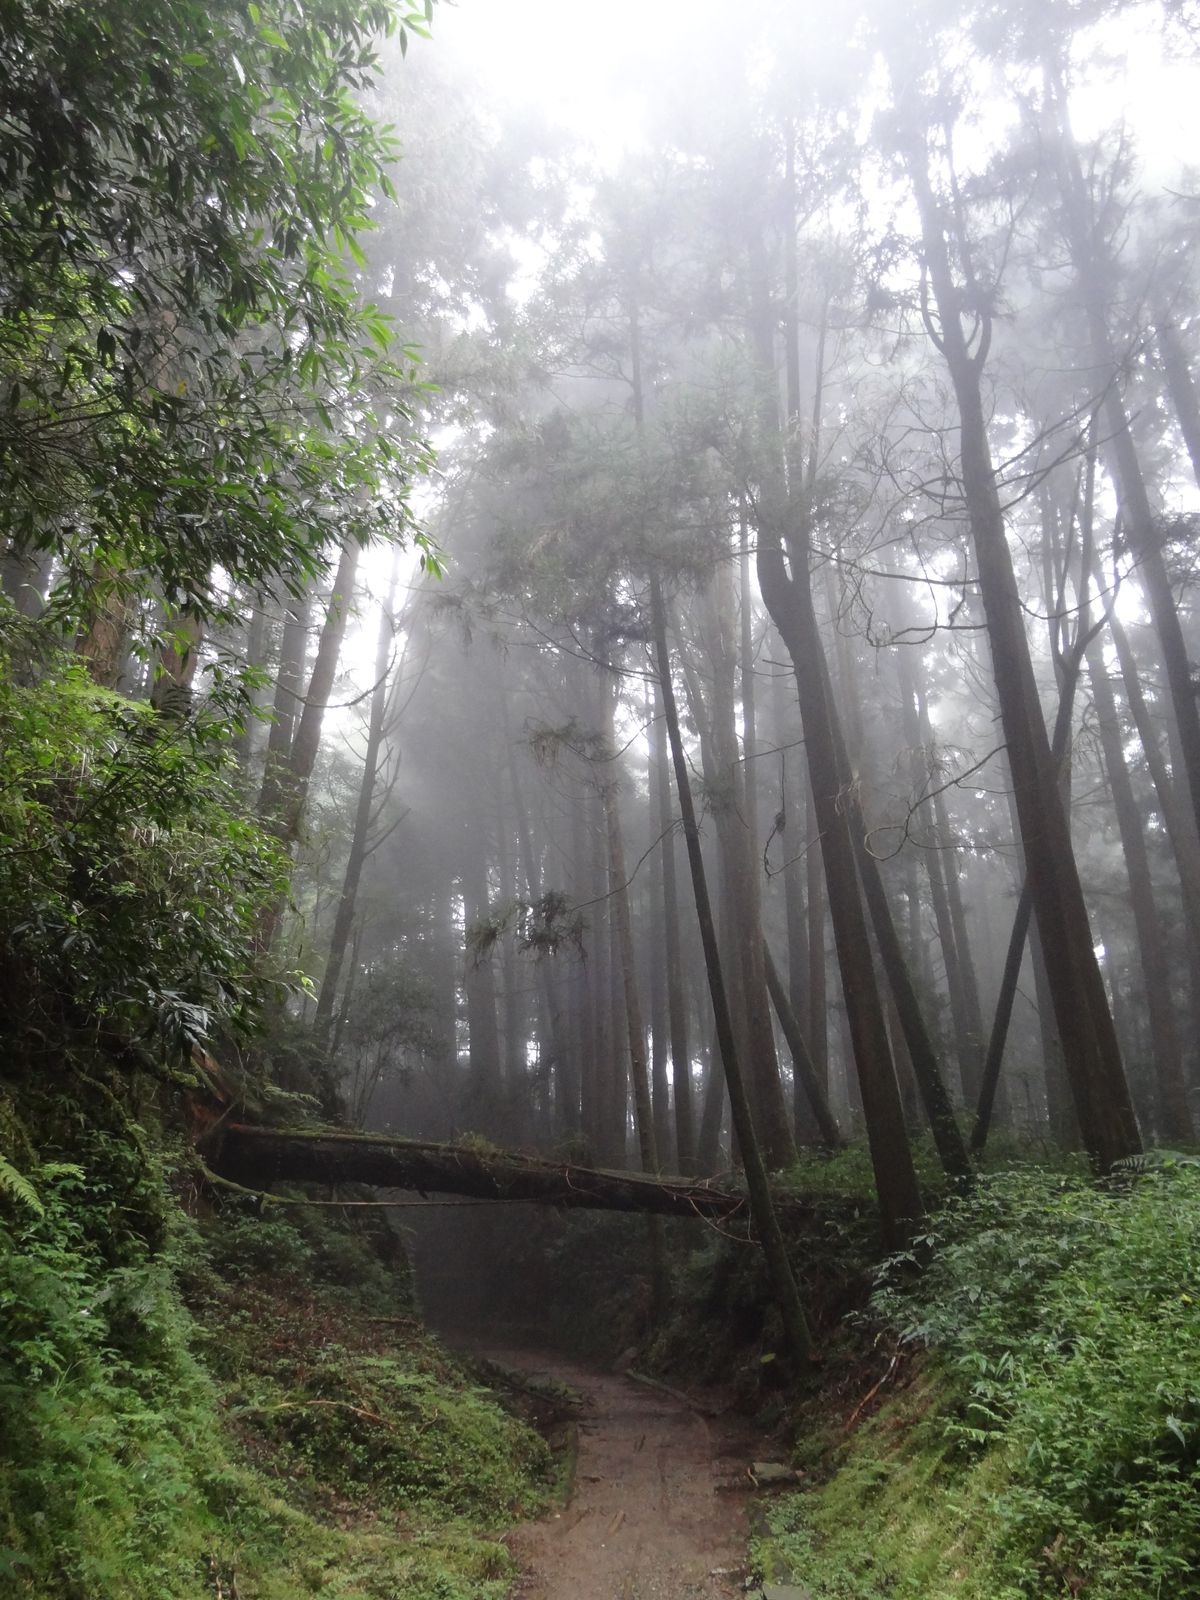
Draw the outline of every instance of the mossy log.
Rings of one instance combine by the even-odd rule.
[[[531,1201],[566,1207],[728,1220],[749,1214],[745,1193],[696,1180],[590,1168],[473,1145],[441,1144],[346,1132],[275,1129],[226,1123],[207,1159],[218,1173],[261,1190],[278,1181],[363,1184],[500,1201]],[[796,1209],[812,1209],[798,1201]]]

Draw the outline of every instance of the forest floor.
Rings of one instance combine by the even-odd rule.
[[[747,1534],[746,1468],[753,1452],[747,1423],[708,1391],[695,1406],[668,1392],[543,1351],[489,1348],[486,1355],[506,1367],[569,1386],[583,1398],[572,1487],[566,1503],[539,1521],[518,1527],[506,1540],[521,1573],[513,1594],[521,1600],[728,1600],[744,1592]]]

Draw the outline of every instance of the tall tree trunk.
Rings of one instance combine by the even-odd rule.
[[[285,849],[290,852],[298,838],[311,779],[319,750],[324,714],[331,695],[353,595],[360,546],[351,541],[342,552],[302,710],[291,743],[285,765],[268,763],[260,799],[260,813],[269,821]],[[269,949],[277,931],[285,900],[281,895],[265,909],[258,925],[259,948]]]
[[[258,806],[259,816],[265,816],[279,788],[280,774],[285,768],[290,751],[302,696],[312,604],[312,594],[307,589],[301,597],[289,597],[285,609],[267,749]]]
[[[491,904],[488,880],[487,833],[477,804],[464,821],[459,850],[465,925],[468,937],[464,948],[463,982],[468,1028],[469,1070],[469,1101],[472,1114],[480,1119],[479,1126],[492,1126],[501,1119],[502,1061],[492,943],[486,938],[475,949],[470,936],[473,929],[486,930],[491,922]]]
[[[980,343],[973,348],[963,327],[963,298],[953,278],[943,219],[931,188],[924,131],[910,131],[903,152],[921,221],[925,259],[937,312],[937,324],[929,317],[929,330],[946,362],[958,403],[963,490],[992,652],[996,686],[1037,921],[1051,984],[1060,1039],[1085,1146],[1099,1170],[1142,1148],[1093,940],[1040,705],[989,444],[980,380],[989,342],[985,318]]]
[[[805,1096],[818,1127],[822,1143],[831,1148],[837,1148],[843,1143],[824,1090],[813,1065],[802,1029],[791,1007],[789,998],[768,946],[764,940],[764,964],[768,990],[792,1057],[796,1094]]]
[[[675,1141],[679,1171],[692,1172],[695,1161],[695,1135],[692,1076],[688,1036],[680,930],[674,818],[671,800],[668,753],[664,727],[661,690],[655,681],[654,708],[650,746],[655,782],[658,827],[660,832],[663,950],[671,1059]]]
[[[792,573],[788,573],[781,536],[786,519],[784,494],[774,462],[768,462],[759,506],[757,568],[760,591],[793,663],[808,756],[811,789],[820,833],[831,915],[886,1244],[897,1249],[910,1237],[923,1209],[906,1128],[859,886],[853,839],[844,796],[823,652],[813,601],[808,530],[801,513],[801,525],[791,529]],[[761,241],[753,240],[755,317],[760,399],[766,451],[775,451],[779,439],[771,316]]]
[[[249,690],[240,728],[235,738],[234,747],[240,767],[245,773],[253,761],[260,742],[262,725],[258,714],[264,705],[264,689],[257,685]],[[268,617],[263,595],[258,593],[254,596],[249,625],[246,632],[245,654],[244,658],[246,669],[262,673],[268,654]]]
[[[1155,324],[1160,360],[1166,381],[1168,395],[1184,440],[1196,482],[1200,486],[1200,402],[1187,355],[1173,317],[1163,308],[1156,317]]]
[[[1121,370],[1108,321],[1108,308],[1115,269],[1101,231],[1103,223],[1094,217],[1068,115],[1060,70],[1046,65],[1045,123],[1051,147],[1057,160],[1064,229],[1078,279],[1103,398],[1101,403],[1106,435],[1104,448],[1115,482],[1126,535],[1159,639],[1181,746],[1183,774],[1193,813],[1200,828],[1200,712],[1187,648],[1169,573],[1162,551],[1162,529],[1151,502],[1117,377]]]
[[[1156,1131],[1160,1138],[1190,1142],[1195,1135],[1186,1092],[1181,1049],[1171,990],[1169,954],[1154,894],[1145,839],[1125,760],[1122,731],[1102,649],[1095,640],[1088,650],[1088,665],[1104,760],[1126,866],[1148,1017],[1155,1089]]]
[[[398,566],[393,562],[387,595],[380,610],[365,752],[351,840],[314,1021],[314,1032],[323,1042],[329,1032],[336,995],[355,913],[358,892],[368,850],[389,688],[389,661],[395,629],[393,607]]]
[[[605,770],[600,781],[607,830],[610,900],[615,923],[622,976],[631,1081],[639,1156],[643,1171],[652,1172],[659,1170],[645,1033],[639,989],[623,832],[619,808],[619,769],[612,715],[613,696],[605,693],[606,718],[603,730]]]
[[[969,985],[964,969],[965,926],[961,928],[962,946],[951,908],[947,879],[952,874],[957,888],[957,868],[953,858],[954,845],[940,825],[944,814],[934,810],[934,846],[920,851],[925,866],[946,975],[948,995],[964,1098],[969,1107],[978,1100],[982,1067],[982,1044],[978,997],[969,947],[965,947],[966,965],[970,966]],[[910,747],[912,779],[917,792],[923,792],[933,776],[931,742],[927,711],[922,720],[923,697],[919,696],[907,648],[901,647],[895,652],[905,738]],[[943,852],[951,853],[943,873]]]
[[[733,1024],[724,983],[686,759],[679,724],[667,638],[666,610],[658,575],[651,576],[652,629],[657,667],[689,859],[693,888],[718,1039],[734,1121],[742,1153],[752,1214],[780,1310],[789,1351],[798,1362],[807,1363],[812,1357],[812,1335],[801,1301],[769,1188],[766,1169],[759,1149],[737,1052]]]

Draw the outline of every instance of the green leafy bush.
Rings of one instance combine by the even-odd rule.
[[[226,774],[228,731],[215,722],[178,724],[94,687],[77,659],[51,655],[34,669],[12,651],[12,629],[0,632],[0,978],[7,999],[0,1035],[10,1066],[39,1060],[53,1040],[56,1056],[76,1038],[120,1055],[143,1041],[152,1047],[142,1066],[169,1052],[178,1058],[215,1028],[244,1026],[264,994],[264,979],[250,960],[251,937],[259,907],[281,888],[284,864],[277,845],[245,814]]]
[[[872,1309],[871,1328],[914,1349],[916,1376],[875,1414],[830,1444],[821,1485],[777,1504],[759,1555],[764,1568],[796,1570],[820,1600],[1010,1600],[1067,1593],[1103,1600],[1195,1595],[1200,1553],[1200,1164],[1170,1161],[1100,1187],[1080,1177],[1025,1168],[983,1177],[972,1195],[947,1202],[911,1257],[890,1264]]]
[[[911,1296],[885,1290],[877,1304],[906,1334],[939,1350],[962,1386],[962,1406],[946,1425],[951,1436],[976,1449],[1005,1451],[1012,1480],[994,1499],[1003,1556],[1020,1585],[1032,1592],[1050,1576],[1086,1584],[1088,1594],[1113,1596],[1173,1592],[1200,1568],[1200,1166],[1179,1162],[1104,1188],[1027,1169],[987,1178],[971,1198],[950,1203],[939,1219],[930,1265]]]

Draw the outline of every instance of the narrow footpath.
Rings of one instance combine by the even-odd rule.
[[[541,1521],[518,1528],[508,1541],[523,1574],[513,1593],[521,1600],[730,1600],[744,1593],[747,1497],[739,1484],[750,1456],[750,1437],[734,1418],[708,1417],[679,1398],[626,1377],[593,1371],[547,1353],[488,1351],[506,1365],[566,1383],[584,1397],[572,1494],[567,1504]]]

